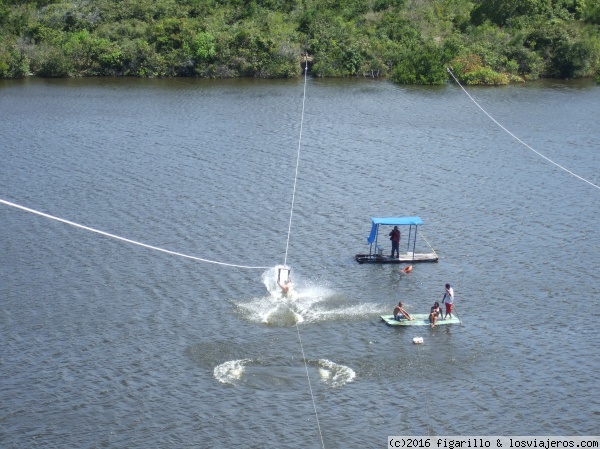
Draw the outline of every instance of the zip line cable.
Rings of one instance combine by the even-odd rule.
[[[297,155],[296,165],[293,189],[292,200],[291,204],[287,238],[285,254],[284,261],[284,265],[287,265],[287,260],[288,252],[291,230],[293,213],[297,183],[298,174],[300,157],[304,116],[305,106],[306,93],[307,77],[307,73],[308,55],[306,55],[305,67],[304,72],[304,78],[303,95],[301,116],[299,136]]]
[[[197,261],[231,267],[250,269],[270,269],[273,267],[261,266],[250,266],[221,262],[193,256],[182,253],[169,250],[116,235],[71,221],[27,207],[2,199],[0,199],[0,203],[11,207],[84,230],[117,240],[139,246],[156,251]],[[308,55],[306,55],[306,61],[304,71],[304,80],[302,108],[296,165],[292,198],[289,221],[284,263],[286,266],[290,238],[298,175],[304,116],[305,106],[308,64]],[[296,321],[296,329],[307,376],[309,389],[312,401],[322,447],[325,447],[314,396],[308,370],[308,366],[304,350],[297,319]]]
[[[431,436],[431,430],[433,427],[431,424],[431,417],[427,403],[427,399],[424,403],[427,416],[427,425],[428,423],[427,434],[429,436]],[[419,369],[422,373],[424,371],[423,366],[423,364],[421,360],[421,356],[419,348],[420,344],[416,343],[417,349],[417,358],[419,365]]]
[[[296,319],[296,328],[299,342],[305,367],[306,374],[307,376],[309,389],[311,396],[317,425],[321,442],[323,449],[325,448],[323,437],[319,421],[318,414],[314,397],[313,393],[306,359],[299,330],[298,322]]]
[[[437,256],[437,254],[435,250],[425,237],[423,233],[419,229],[419,234],[427,244],[435,255]]]
[[[497,125],[512,137],[520,143],[544,159],[552,164],[568,173],[573,176],[579,179],[600,190],[600,186],[580,176],[557,163],[552,160],[536,150],[520,139],[497,121],[487,112],[480,106],[460,83],[453,73],[451,69],[447,66],[447,71],[452,77],[458,85],[477,107],[486,115]]]
[[[119,236],[83,225],[42,212],[4,200],[0,199],[0,203],[31,213],[70,225],[75,227],[111,238],[157,251],[173,255],[198,261],[231,267],[247,269],[269,269],[273,267],[259,266],[249,266],[222,262],[206,259],[168,250]],[[298,175],[304,115],[306,92],[308,55],[306,58],[301,118],[297,157],[291,208],[288,228],[288,232],[285,252],[284,265],[287,265],[287,258],[291,231],[293,212]]]
[[[269,269],[272,267],[256,266],[248,266],[236,264],[225,263],[184,254],[179,252],[172,251],[133,240],[119,236],[83,225],[42,212],[26,207],[1,199],[0,198],[0,203],[53,220],[88,231],[102,235],[107,237],[153,250],[193,260],[209,263],[225,266],[248,269]]]
[[[302,107],[300,127],[296,165],[292,198],[289,222],[284,263],[287,267],[287,260],[289,244],[291,232],[293,212],[294,207],[300,157],[305,106],[308,64],[308,53],[306,56],[304,72],[304,81]],[[309,390],[311,397],[318,430],[323,449],[325,449],[325,447],[317,410],[309,374],[308,370],[308,366],[299,329],[298,320],[295,320],[295,324],[299,343],[305,368]]]

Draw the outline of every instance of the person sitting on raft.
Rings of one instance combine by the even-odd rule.
[[[404,310],[402,302],[398,302],[398,306],[395,307],[393,311],[394,319],[398,321],[400,321],[403,317],[409,320],[413,320],[413,318]]]
[[[441,309],[438,302],[435,302],[430,311],[429,318],[431,326],[431,327],[435,327],[435,326],[437,322],[438,318],[442,313]]]

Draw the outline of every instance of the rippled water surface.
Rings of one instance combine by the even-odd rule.
[[[316,448],[385,447],[388,435],[595,435],[600,423],[600,337],[597,325],[600,314],[600,145],[600,87],[590,82],[538,82],[500,88],[469,88],[470,93],[491,116],[532,148],[522,145],[488,118],[456,85],[430,88],[404,87],[368,80],[308,80],[301,140],[303,80],[267,81],[130,80],[126,79],[34,80],[0,82],[0,199],[134,241],[216,263],[159,252],[0,203],[0,304],[0,446],[4,448],[189,447]],[[435,248],[440,262],[416,265],[409,275],[400,274],[396,265],[357,265],[353,255],[365,251],[371,216],[419,215],[424,221],[417,244]],[[378,319],[402,299],[410,313],[426,312],[449,281],[456,290],[456,311],[463,325],[390,329]],[[275,284],[277,267],[288,262],[296,288],[291,297],[281,298]],[[300,155],[295,196],[294,183],[298,150]],[[424,337],[423,345],[412,344],[415,336]]]

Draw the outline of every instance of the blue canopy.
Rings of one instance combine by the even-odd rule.
[[[390,225],[395,226],[406,225],[413,226],[424,224],[420,217],[416,216],[411,217],[390,217],[378,218],[372,217],[372,228],[370,234],[368,238],[368,243],[371,244],[375,241],[379,225]]]

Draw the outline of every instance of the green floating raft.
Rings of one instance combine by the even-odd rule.
[[[381,319],[391,326],[430,326],[429,314],[410,314],[413,320],[409,320],[403,317],[400,321],[395,320],[393,315],[387,315],[381,316]],[[438,319],[436,326],[442,325],[453,324],[461,324],[459,319],[453,312],[452,318],[448,318],[444,320]]]

